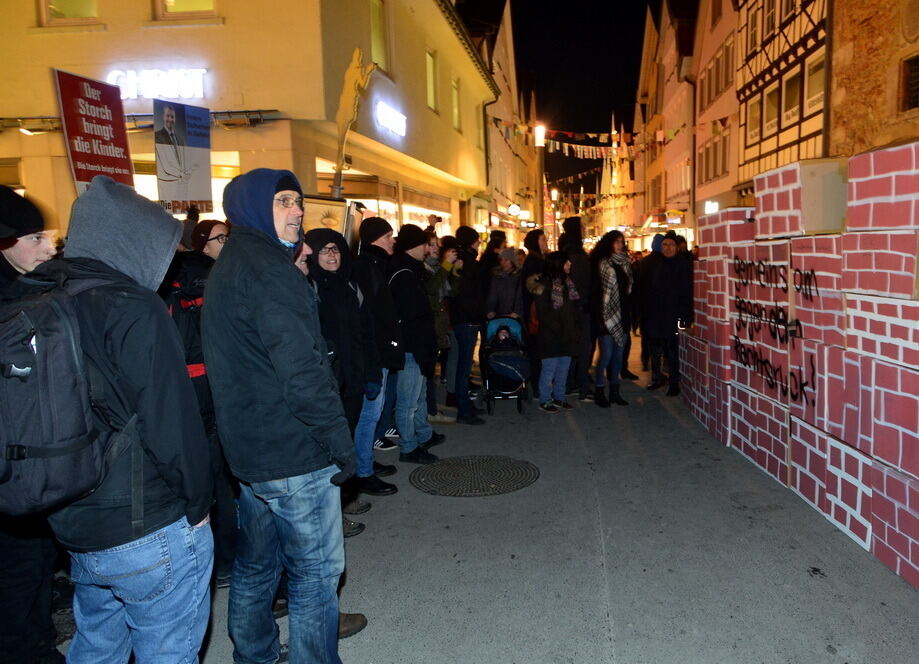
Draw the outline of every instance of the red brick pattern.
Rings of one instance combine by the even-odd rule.
[[[845,233],[842,237],[842,253],[843,257],[842,288],[847,292],[911,299],[917,299],[919,292],[917,277],[919,242],[919,231],[881,231],[868,233]]]
[[[826,496],[827,503],[825,515],[863,548],[868,549],[871,541],[871,503],[872,493],[870,471],[873,463],[869,457],[827,435]]]
[[[871,484],[873,493],[871,503],[871,552],[893,571],[915,586],[919,588],[919,517],[919,481],[879,464],[875,464],[871,470]]]
[[[787,483],[788,464],[787,466],[789,420],[788,409],[769,399],[747,389],[734,385],[731,394],[731,430],[730,445],[752,461],[764,471],[783,485]]]
[[[755,239],[777,238],[803,234],[804,230],[801,209],[801,201],[802,191],[801,186],[800,163],[794,163],[754,177],[754,187],[756,200],[755,221]]]
[[[698,337],[683,333],[680,342],[681,395],[695,418],[701,422],[705,422],[710,405],[709,398],[708,343]]]
[[[868,377],[873,388],[873,425],[872,436],[874,457],[899,471],[919,478],[919,370],[899,366],[868,358],[871,373]]]
[[[826,493],[826,475],[828,434],[792,416],[790,420],[791,472],[791,489],[816,509],[825,514],[829,511]]]
[[[899,229],[919,229],[919,142],[858,155],[849,160],[847,231],[869,231]]]
[[[889,298],[850,295],[846,299],[846,346],[870,356],[911,367],[919,367],[919,301],[912,301]]]
[[[829,393],[827,377],[827,354],[829,349],[826,345],[807,340],[797,340],[789,347],[788,358],[788,385],[787,398],[782,401],[789,406],[791,415],[810,425],[822,430],[827,430],[827,397]]]
[[[842,291],[842,240],[840,235],[808,236],[791,239],[791,259],[789,271],[789,289],[794,317],[801,323],[801,332],[804,339],[818,341],[826,344],[842,346],[845,342],[845,315]]]

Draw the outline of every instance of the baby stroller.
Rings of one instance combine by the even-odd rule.
[[[482,351],[481,369],[482,373],[486,408],[489,415],[493,414],[495,401],[499,399],[516,399],[518,412],[523,413],[523,400],[529,400],[528,382],[530,375],[530,363],[524,352],[524,343],[523,328],[519,320],[512,318],[496,318],[487,322],[485,333],[485,345]]]

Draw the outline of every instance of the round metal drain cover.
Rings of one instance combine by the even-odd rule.
[[[444,496],[465,497],[489,496],[509,493],[523,488],[535,482],[539,476],[539,469],[529,462],[501,456],[462,456],[442,459],[432,464],[420,466],[410,474],[409,479],[413,486],[428,494]]]

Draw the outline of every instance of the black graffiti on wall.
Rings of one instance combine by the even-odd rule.
[[[732,352],[735,360],[742,366],[761,376],[768,387],[793,401],[812,405],[816,402],[815,367],[813,356],[809,357],[809,375],[806,367],[792,368],[774,364],[768,350],[757,345],[756,340],[766,333],[776,344],[783,346],[791,342],[791,348],[795,347],[795,336],[788,331],[794,326],[800,330],[800,323],[789,319],[788,306],[775,298],[771,305],[751,299],[748,292],[751,284],[765,288],[776,289],[787,296],[790,287],[808,301],[819,295],[816,270],[795,268],[790,271],[788,266],[763,260],[748,261],[735,254],[733,268],[735,278],[734,301],[735,320]]]

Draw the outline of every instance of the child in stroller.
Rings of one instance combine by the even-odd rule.
[[[485,402],[488,415],[493,414],[495,401],[499,399],[516,399],[518,413],[523,411],[523,401],[529,399],[528,381],[530,376],[530,363],[524,351],[523,327],[518,319],[509,317],[490,319],[486,325],[485,344],[482,353],[482,368]]]

